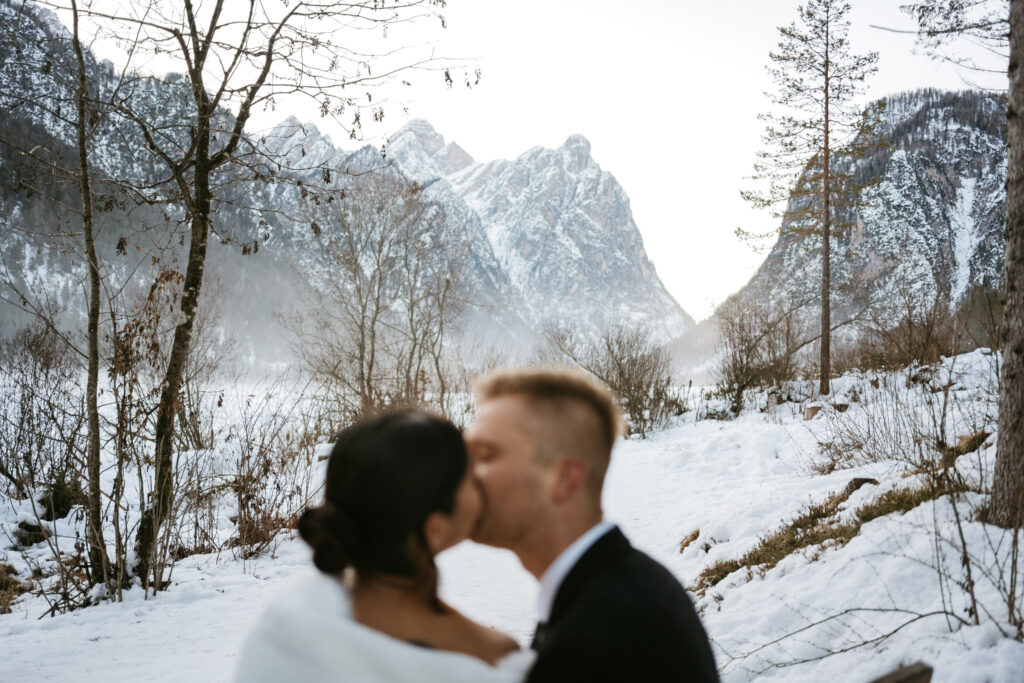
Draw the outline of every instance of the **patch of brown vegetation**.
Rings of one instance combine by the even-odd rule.
[[[738,559],[719,561],[704,569],[699,576],[694,591],[701,595],[739,569],[748,567],[748,576],[752,576],[752,570],[757,567],[762,575],[792,553],[813,546],[841,547],[857,535],[864,523],[889,514],[906,512],[923,503],[950,492],[948,489],[935,486],[895,489],[887,491],[874,500],[858,508],[853,521],[842,523],[835,517],[839,507],[852,493],[865,484],[878,484],[877,480],[862,478],[852,479],[844,490],[835,494],[819,504],[811,505],[800,516],[761,539],[757,546]]]
[[[944,488],[933,486],[927,486],[919,488],[900,488],[887,491],[871,502],[863,506],[856,511],[857,518],[861,524],[886,515],[897,513],[905,513],[928,501],[933,500],[949,492]]]
[[[980,430],[972,434],[964,435],[960,437],[956,446],[949,446],[939,443],[938,449],[942,456],[941,465],[944,467],[949,467],[954,465],[957,458],[977,450],[984,444],[986,440],[991,434],[983,430]]]
[[[32,589],[28,584],[23,583],[16,578],[18,574],[17,570],[10,564],[2,563],[0,566],[0,614],[10,614],[12,611],[12,606],[17,597]]]
[[[696,529],[685,537],[681,542],[679,548],[679,552],[683,553],[687,547],[699,538],[700,530]]]
[[[15,539],[20,547],[27,547],[45,541],[51,534],[49,529],[40,525],[36,525],[25,521],[20,521],[14,532]]]

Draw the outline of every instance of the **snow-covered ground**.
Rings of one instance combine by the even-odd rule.
[[[811,548],[795,553],[767,572],[739,570],[697,598],[724,680],[869,681],[900,665],[921,660],[935,666],[935,682],[1024,681],[1024,644],[1005,637],[1007,611],[989,577],[1008,556],[1007,538],[970,517],[979,496],[969,493],[957,503],[972,558],[982,625],[962,625],[943,611],[966,618],[966,594],[955,582],[962,579],[949,498],[865,523],[857,537],[841,548]],[[917,483],[904,462],[872,462],[819,475],[810,468],[838,418],[867,424],[871,411],[885,407],[885,383],[874,389],[869,376],[850,376],[836,382],[837,393],[858,398],[841,417],[828,405],[817,419],[804,421],[802,403],[785,403],[761,413],[765,397],[752,397],[750,411],[731,422],[695,420],[691,412],[677,425],[645,439],[618,443],[606,487],[606,515],[621,525],[634,544],[665,564],[688,586],[694,586],[701,570],[718,560],[739,558],[761,538],[815,503],[844,488],[852,477],[874,477],[880,484],[863,486],[845,503],[843,517],[887,489]],[[192,556],[175,565],[172,589],[146,601],[136,588],[119,604],[104,604],[52,618],[38,619],[42,603],[33,597],[16,604],[13,614],[0,617],[0,680],[212,681],[229,679],[244,635],[265,604],[288,586],[290,578],[310,570],[310,557],[301,539],[282,541],[273,557],[243,562],[210,555]],[[510,632],[525,645],[532,631],[536,584],[510,553],[465,543],[439,557],[443,597],[473,617]],[[992,357],[978,352],[947,363],[957,381],[949,392],[966,404],[983,405]],[[990,438],[980,450],[960,458],[957,465],[967,479],[992,467],[994,447]],[[950,434],[967,427],[976,414],[969,411],[951,417]],[[700,536],[680,554],[680,542],[697,529]],[[943,582],[938,565],[952,578]]]

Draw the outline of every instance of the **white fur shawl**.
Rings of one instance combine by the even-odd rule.
[[[340,681],[359,683],[407,683],[429,681],[444,681],[454,683],[521,683],[531,660],[529,653],[517,653],[508,657],[496,668],[468,655],[422,648],[396,639],[362,625],[352,619],[349,597],[339,581],[318,572],[302,577],[281,595],[262,615],[245,642],[236,673],[237,682]]]

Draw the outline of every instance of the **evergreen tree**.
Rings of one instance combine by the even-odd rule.
[[[767,189],[741,192],[742,196],[758,208],[776,208],[776,215],[782,218],[780,235],[813,235],[821,237],[821,276],[820,393],[829,394],[831,318],[830,293],[831,237],[848,226],[851,209],[860,191],[854,177],[855,161],[865,155],[878,138],[879,110],[860,110],[854,105],[866,79],[877,70],[878,53],[852,54],[848,42],[850,2],[843,0],[811,0],[798,8],[799,22],[779,28],[780,42],[770,56],[772,64],[767,68],[777,87],[769,96],[778,109],[759,116],[767,125],[762,139],[765,146],[755,161],[753,179],[767,182]],[[740,230],[742,237],[752,235]]]

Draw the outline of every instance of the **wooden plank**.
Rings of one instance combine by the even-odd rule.
[[[886,675],[876,679],[870,683],[930,683],[932,677],[933,669],[929,666],[921,662],[903,667]]]

